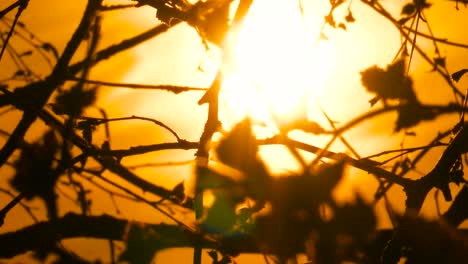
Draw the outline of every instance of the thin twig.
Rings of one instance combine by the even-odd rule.
[[[39,222],[39,220],[32,212],[31,208],[23,203],[24,202],[19,201],[19,205],[24,209],[34,222]],[[9,191],[4,189],[0,188],[0,192],[1,192],[8,195],[14,199],[13,201],[19,197],[21,195],[15,195]]]
[[[384,155],[391,154],[397,152],[406,152],[403,154],[409,154],[407,153],[413,152],[419,150],[425,149],[442,146],[446,146],[449,144],[441,143],[434,143],[436,144],[432,144],[424,146],[408,148],[391,150],[384,151],[361,158],[361,159],[366,160],[364,159],[369,159],[377,157]]]
[[[23,11],[26,9],[29,2],[29,0],[18,0],[17,2],[19,3],[17,12],[14,19],[5,41],[4,40],[3,46],[0,52],[0,62],[1,60],[5,50],[8,45],[9,40],[13,33],[16,25]],[[0,17],[4,16],[3,15],[2,13]]]
[[[182,142],[185,141],[181,139],[175,131],[168,126],[166,125],[162,122],[152,118],[137,116],[133,115],[129,117],[113,118],[105,119],[89,117],[80,117],[76,119],[88,120],[91,121],[93,125],[97,125],[106,123],[111,122],[129,120],[143,120],[152,122],[159,126],[164,128],[170,132],[177,140],[178,142]]]
[[[412,29],[411,27],[404,26],[402,27],[412,33],[416,34],[420,36],[431,40],[435,42],[439,42],[444,44],[462,48],[464,48],[468,49],[468,44],[466,44],[450,41],[448,39],[432,36],[432,33],[430,33],[431,35]]]
[[[205,91],[209,88],[201,88],[184,86],[164,85],[137,84],[129,83],[119,83],[103,81],[95,80],[83,79],[72,76],[67,79],[71,81],[78,81],[86,83],[104,86],[115,87],[127,88],[136,89],[144,89],[159,90],[163,90],[177,94],[182,92],[191,91]]]

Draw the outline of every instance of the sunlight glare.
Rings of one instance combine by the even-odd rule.
[[[254,120],[270,126],[275,132],[274,120],[289,119],[297,118],[306,115],[310,104],[314,97],[324,86],[335,60],[335,54],[333,46],[329,43],[324,41],[317,41],[320,25],[311,23],[307,13],[302,17],[298,2],[283,0],[270,1],[264,0],[256,0],[252,5],[245,19],[236,44],[230,51],[227,62],[223,67],[224,80],[220,96],[221,107],[228,127],[249,115]]]

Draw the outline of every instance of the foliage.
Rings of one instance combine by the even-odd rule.
[[[29,0],[16,0],[0,11],[2,43],[0,59],[14,61],[17,68],[10,77],[0,81],[0,107],[7,109],[1,116],[14,109],[22,113],[13,131],[0,130],[6,141],[0,150],[0,167],[11,167],[15,173],[1,192],[14,198],[0,212],[0,222],[9,221],[9,210],[20,205],[36,220],[30,204],[35,197],[44,202],[47,217],[32,225],[0,235],[0,258],[11,258],[31,250],[43,262],[51,255],[57,256],[55,263],[92,263],[60,245],[63,239],[83,237],[109,240],[111,263],[150,263],[159,251],[170,248],[190,247],[194,249],[194,264],[200,264],[201,249],[206,250],[205,257],[215,264],[236,263],[236,256],[245,253],[264,254],[266,263],[270,257],[280,264],[295,259],[298,254],[305,254],[311,263],[397,263],[404,258],[410,263],[436,262],[441,263],[468,263],[467,230],[456,229],[467,219],[468,189],[465,174],[468,161],[468,124],[465,120],[468,98],[456,85],[462,82],[467,69],[448,70],[448,57],[441,55],[440,44],[468,49],[468,45],[454,42],[434,36],[425,12],[439,3],[415,0],[403,4],[397,18],[385,8],[383,1],[371,0],[352,1],[329,0],[330,8],[324,19],[319,42],[327,38],[324,28],[348,30],[360,17],[351,11],[357,4],[368,7],[396,28],[401,34],[401,48],[385,68],[374,65],[362,70],[360,75],[362,87],[372,96],[369,111],[344,123],[336,123],[323,111],[330,124],[330,129],[307,117],[306,105],[293,120],[273,120],[279,131],[273,137],[261,138],[254,131],[261,126],[247,117],[225,132],[218,114],[219,95],[223,80],[222,67],[218,71],[211,86],[206,88],[167,85],[115,83],[88,79],[97,64],[162,34],[183,21],[197,32],[206,48],[227,52],[226,37],[235,39],[254,0],[240,0],[236,7],[231,0],[186,1],[182,0],[130,0],[125,4],[108,5],[103,0],[88,0],[82,19],[61,54],[54,44],[43,41],[19,19],[27,8]],[[199,141],[191,142],[184,139],[173,129],[159,120],[137,116],[108,118],[106,110],[96,105],[99,86],[139,88],[174,92],[204,91],[199,104],[208,104],[208,116]],[[361,158],[343,135],[351,128],[389,112],[397,112],[393,133],[403,131],[406,136],[414,136],[422,121],[431,122],[443,114],[455,115],[459,121],[424,146],[387,151]],[[195,150],[194,194],[183,181],[168,189],[154,177],[150,180],[137,174],[121,160],[125,157],[172,149]],[[159,24],[147,31],[105,48],[98,45],[102,37],[101,18],[111,11],[137,8],[142,6],[154,7]],[[168,132],[175,141],[116,149],[111,147],[110,123],[129,120],[149,121]],[[421,100],[409,70],[416,55],[430,64],[431,73],[440,75],[454,97],[445,104],[431,105]],[[379,184],[372,204],[356,192],[354,201],[338,202],[333,194],[351,166],[374,176]],[[259,153],[263,145],[284,145],[299,164],[299,169],[274,175]],[[140,222],[121,212],[116,198],[125,200],[135,206],[145,205],[161,213],[169,223]],[[417,215],[428,201],[432,190],[441,193],[450,206],[437,220],[427,220]],[[90,185],[109,195],[117,211],[111,215],[92,216],[90,208],[96,201],[90,198]],[[406,175],[416,171],[420,160],[435,146],[444,148],[440,158],[428,172],[415,179]],[[318,146],[292,139],[288,133],[298,129],[304,133],[332,137],[328,146]],[[401,214],[393,210],[386,193],[394,184],[403,190],[405,212]],[[382,197],[393,225],[393,230],[378,230],[376,205]],[[27,59],[33,57],[50,66],[50,73],[44,78]],[[47,129],[32,141],[25,135],[41,119]],[[339,138],[354,156],[330,151],[329,146]],[[433,43],[435,54],[430,56],[416,40],[424,37]],[[78,205],[80,214],[58,204],[59,198],[68,198]],[[15,50],[17,37],[25,41],[27,50]],[[85,116],[90,107],[98,109],[99,117]],[[116,252],[115,240],[122,241],[126,248]],[[101,143],[95,138],[101,127],[105,135]],[[299,150],[314,154],[311,161],[305,159]],[[418,23],[425,23],[429,33],[422,33]],[[392,155],[386,160],[378,159],[385,155]],[[175,162],[162,165],[176,166]]]

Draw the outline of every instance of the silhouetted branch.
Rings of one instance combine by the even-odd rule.
[[[5,10],[0,11],[0,19],[1,19],[8,13],[14,9],[22,4],[23,0],[18,0],[12,4],[4,9]]]
[[[18,10],[16,14],[12,24],[6,38],[3,42],[3,44],[2,48],[0,52],[0,60],[1,60],[5,50],[8,45],[9,40],[11,37],[14,31],[16,25],[22,13],[26,8],[29,2],[29,0],[18,0],[16,3],[18,3]],[[10,8],[10,7],[14,6],[13,8],[17,7],[15,6],[14,5],[16,4],[14,4],[4,10],[7,14],[11,9]],[[3,11],[1,15],[0,13],[0,18],[4,16]]]
[[[468,48],[468,45],[466,44],[454,42],[444,38],[434,37],[432,36],[419,31],[417,31],[409,27],[405,26],[403,26],[404,28],[410,32],[418,35],[425,38],[438,42],[448,45],[449,45],[462,48]]]
[[[452,196],[448,184],[455,180],[450,177],[451,170],[455,163],[460,157],[464,153],[468,152],[468,123],[465,123],[464,125],[450,144],[445,150],[436,165],[428,174],[417,180],[412,182],[405,187],[405,191],[407,195],[406,206],[406,212],[411,212],[415,211],[418,213],[428,193],[433,187],[440,189],[444,195],[445,201],[452,201]]]
[[[158,246],[163,248],[180,247],[191,247],[197,244],[212,248],[216,246],[215,243],[185,229],[179,226],[163,224],[154,224],[138,223],[126,220],[117,219],[107,215],[99,216],[86,216],[70,213],[55,221],[43,222],[12,232],[0,235],[0,258],[9,258],[24,252],[31,250],[37,250],[42,248],[47,240],[53,243],[63,239],[84,237],[93,238],[119,240],[125,240],[132,232],[137,232],[139,228],[154,232],[154,236],[149,238]]]
[[[390,106],[385,106],[381,108],[370,110],[352,119],[334,131],[338,135],[343,133],[347,131],[357,125],[363,122],[380,115],[383,114],[395,111],[399,111],[404,106],[400,105],[392,105]],[[420,109],[426,110],[431,112],[436,117],[442,114],[458,113],[463,111],[463,107],[455,103],[451,103],[446,105],[419,105]]]
[[[43,222],[23,228],[19,230],[0,235],[0,258],[9,258],[30,250],[37,250],[43,248],[45,241],[56,242],[64,239],[85,237],[89,238],[106,239],[111,239],[117,241],[126,241],[130,236],[134,239],[138,239],[140,243],[145,243],[153,245],[154,254],[159,250],[170,248],[178,248],[199,246],[203,248],[217,249],[235,255],[241,253],[262,253],[261,249],[254,237],[248,235],[232,237],[228,237],[219,241],[214,241],[200,234],[191,232],[179,226],[163,224],[152,224],[119,219],[107,215],[97,216],[86,216],[70,213],[55,221]],[[379,253],[385,246],[387,242],[392,236],[392,230],[379,230],[375,235],[374,239],[368,242],[366,248],[366,252],[370,254],[375,254],[378,259]],[[465,235],[467,230],[462,230]]]
[[[166,125],[162,122],[152,118],[142,117],[133,115],[129,117],[113,118],[104,119],[100,118],[84,117],[79,117],[78,119],[86,120],[82,122],[89,122],[89,124],[94,125],[98,125],[116,121],[133,120],[143,120],[152,122],[158,126],[159,126],[169,131],[177,140],[179,142],[183,141],[173,129]]]
[[[179,23],[180,22],[176,22],[169,26],[164,24],[158,25],[140,34],[122,41],[120,43],[112,45],[100,51],[96,52],[95,56],[93,60],[93,65],[94,65],[103,60],[105,60],[121,52],[132,48],[165,32]],[[71,65],[67,71],[72,75],[77,74],[83,67],[85,62],[81,61]]]
[[[44,106],[55,89],[65,81],[65,70],[80,44],[85,37],[90,26],[95,13],[101,4],[101,0],[89,0],[88,4],[82,19],[78,27],[67,44],[63,53],[57,62],[51,74],[45,80],[29,85],[24,88],[15,90],[16,103],[21,105],[20,109],[24,110],[23,116],[10,137],[0,151],[0,167],[4,164],[13,152],[19,145],[20,142],[31,125],[36,119],[39,110]]]
[[[442,218],[450,224],[455,227],[457,227],[463,223],[467,218],[468,220],[468,210],[466,210],[468,207],[468,186],[465,184],[455,198],[455,199],[449,208],[442,216]]]
[[[177,224],[184,227],[188,230],[192,230],[194,229],[179,220],[169,213],[160,208],[159,205],[162,201],[167,200],[173,200],[180,199],[173,194],[167,198],[163,198],[156,202],[152,202],[137,194],[129,189],[106,178],[98,172],[94,172],[89,170],[84,170],[90,174],[96,176],[101,180],[112,186],[113,186],[137,199],[137,201],[143,202],[147,204],[155,209],[173,221]],[[186,204],[187,207],[191,206],[190,201],[190,199],[187,199]],[[179,203],[183,202],[179,200]],[[87,180],[91,181],[90,179]]]
[[[111,156],[105,155],[105,152],[88,143],[82,138],[74,133],[71,133],[68,139],[74,144],[82,150],[82,152],[93,157],[97,161],[106,169],[116,174],[127,181],[147,192],[149,192],[173,202],[176,204],[180,205],[180,201],[171,197],[172,191],[166,189],[151,183],[139,177],[117,161],[116,159]],[[51,114],[44,110],[39,113],[39,117],[50,126],[62,133],[65,128],[63,124]],[[190,202],[187,202],[185,206],[190,207]]]
[[[101,11],[112,11],[124,9],[130,8],[134,8],[138,6],[135,4],[117,4],[115,5],[105,5],[100,8]]]
[[[411,39],[407,32],[405,32],[403,28],[393,16],[377,1],[360,0],[365,4],[370,7],[379,14],[391,21],[394,26],[398,29],[400,33],[404,38],[409,40]],[[413,45],[414,49],[431,65],[432,65],[434,70],[438,72],[444,79],[449,86],[458,97],[464,98],[464,94],[452,83],[450,76],[448,73],[442,71],[432,59],[417,45]]]
[[[72,77],[70,77],[69,80],[78,81],[82,81],[85,83],[94,84],[102,86],[116,87],[136,89],[164,90],[176,94],[183,92],[192,91],[205,91],[208,89],[206,88],[191,87],[185,86],[163,85],[138,84],[126,83],[118,83],[102,81],[83,79]]]
[[[20,194],[15,197],[14,198],[14,199],[9,202],[5,207],[0,210],[0,227],[3,225],[4,221],[5,218],[8,212],[21,201],[24,196],[21,192]]]
[[[191,142],[181,140],[183,141],[172,143],[164,143],[156,144],[141,146],[130,147],[129,149],[116,150],[112,150],[108,152],[103,152],[104,155],[109,155],[117,157],[119,159],[127,156],[138,155],[147,153],[155,151],[175,149],[182,149],[187,150],[192,149],[196,149],[200,146],[198,142]]]

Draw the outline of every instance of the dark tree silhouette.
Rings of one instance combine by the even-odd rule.
[[[254,0],[241,0],[235,5],[229,0],[186,1],[182,0],[130,0],[122,4],[111,5],[102,0],[88,0],[80,22],[62,50],[36,36],[21,20],[21,15],[28,8],[29,0],[17,0],[4,4],[0,14],[1,26],[0,65],[10,59],[17,68],[13,75],[0,81],[0,105],[3,116],[14,110],[21,113],[13,130],[0,127],[4,143],[0,150],[0,167],[13,169],[13,174],[0,191],[11,199],[0,212],[1,224],[9,220],[9,211],[16,206],[22,206],[36,223],[16,230],[0,233],[0,258],[9,259],[31,250],[40,262],[55,254],[55,263],[89,263],[94,261],[84,259],[61,245],[62,240],[70,238],[96,238],[110,241],[111,262],[150,263],[157,252],[164,249],[189,247],[194,249],[193,263],[200,264],[203,250],[212,263],[234,263],[237,255],[244,253],[264,254],[265,263],[295,261],[298,254],[305,254],[310,263],[396,263],[405,258],[408,263],[468,263],[468,239],[466,230],[458,228],[468,216],[468,190],[464,176],[468,162],[468,124],[465,120],[467,94],[457,86],[468,72],[468,68],[450,72],[440,47],[445,45],[467,50],[468,44],[454,42],[434,35],[425,14],[428,9],[437,7],[440,1],[412,0],[402,5],[400,17],[394,17],[379,0],[330,0],[330,12],[325,16],[321,37],[326,38],[323,28],[346,31],[360,16],[351,12],[354,5],[366,6],[384,18],[401,33],[401,48],[386,67],[370,65],[360,75],[363,88],[370,93],[370,110],[338,126],[323,112],[331,124],[328,129],[303,117],[286,124],[278,123],[279,132],[272,137],[259,138],[252,129],[259,125],[246,118],[228,131],[222,130],[218,99],[223,80],[221,68],[208,88],[170,85],[118,83],[90,79],[89,74],[99,63],[167,32],[177,24],[186,23],[195,29],[206,46],[218,46],[223,53],[226,34],[236,37]],[[176,94],[192,91],[204,92],[197,104],[209,106],[206,122],[198,142],[186,141],[170,126],[158,120],[140,116],[108,118],[105,109],[101,109],[102,116],[92,117],[83,114],[88,107],[95,106],[98,86],[159,90]],[[343,134],[356,126],[379,118],[389,112],[397,113],[393,132],[403,131],[410,137],[422,121],[434,122],[441,115],[457,116],[457,120],[448,131],[440,131],[436,138],[422,146],[381,152],[365,157],[330,151],[329,146],[335,139],[341,140],[351,153],[356,153]],[[133,168],[122,163],[122,158],[173,149],[195,150],[195,192],[190,194],[183,182],[169,188],[136,174]],[[154,7],[159,24],[151,29],[101,49],[101,18],[115,10],[138,8],[142,6]],[[127,120],[149,121],[174,136],[175,141],[116,149],[111,146],[109,124]],[[145,204],[166,216],[170,223],[140,222],[125,218],[119,211],[112,215],[92,215],[90,209],[95,201],[89,197],[91,184],[114,197],[138,204]],[[432,73],[441,76],[447,84],[437,89],[449,89],[454,95],[443,104],[429,104],[424,102],[416,90],[409,69],[416,55],[432,66]],[[358,195],[354,203],[341,204],[332,195],[348,166],[372,174],[379,183],[371,205]],[[263,145],[284,145],[301,165],[299,170],[274,177],[258,153]],[[425,220],[419,214],[433,188],[452,204],[437,220]],[[430,171],[418,177],[407,177],[434,147],[443,147],[443,152]],[[287,133],[293,130],[331,137],[330,144],[321,147],[290,138]],[[394,229],[378,229],[374,205],[381,197],[385,200]],[[403,189],[405,200],[403,215],[395,212],[388,201],[387,192],[394,185]],[[25,58],[35,55],[53,68],[46,77],[41,77]],[[73,200],[79,205],[80,214],[59,206],[57,197],[73,193]],[[47,218],[38,218],[28,203],[35,197],[44,202]],[[33,141],[24,137],[35,123],[45,124],[46,131]],[[21,52],[16,49],[14,38],[22,38],[31,49]],[[435,52],[425,50],[417,41],[423,38],[432,41]],[[96,142],[97,129],[104,127],[106,137],[101,145]],[[453,1],[453,12],[461,12],[468,1]],[[304,160],[298,150],[315,154],[311,161]],[[113,241],[122,241],[126,247],[117,254]],[[215,198],[211,204],[204,204],[204,195],[209,192]],[[192,222],[181,216],[180,210],[194,214]],[[335,13],[347,7],[344,17]],[[428,31],[420,31],[423,23]],[[466,29],[462,27],[458,30],[462,35]],[[177,166],[176,161],[165,165]],[[213,137],[219,131],[223,136]]]

